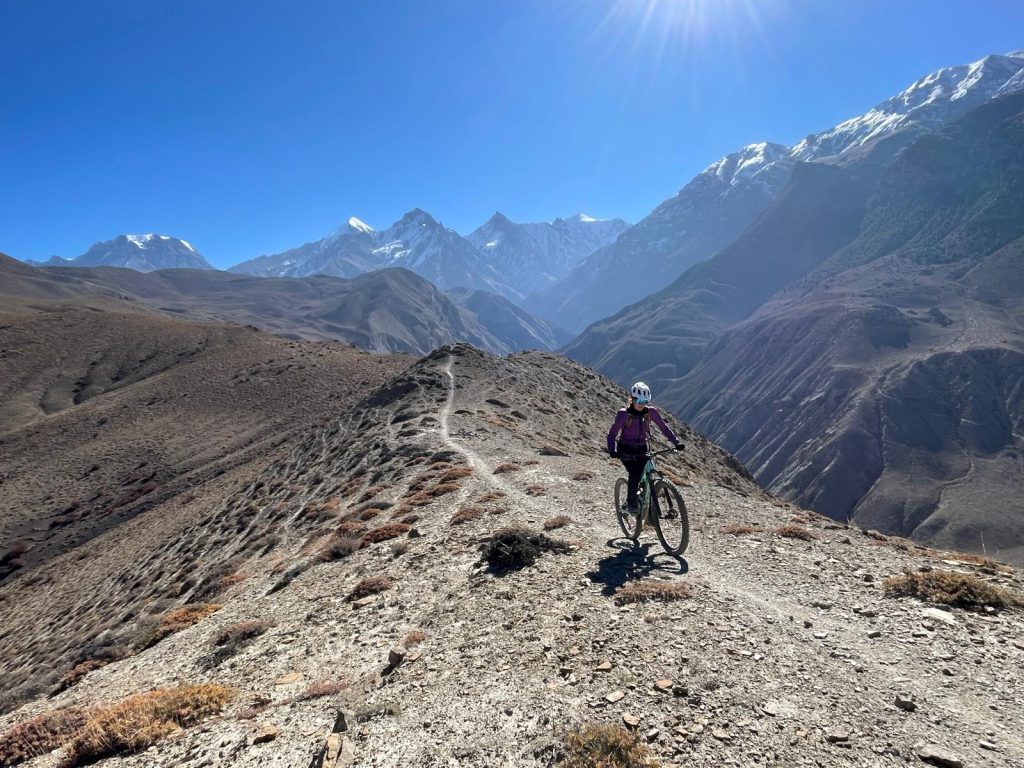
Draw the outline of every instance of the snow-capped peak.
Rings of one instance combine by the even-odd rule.
[[[570,221],[577,221],[583,223],[593,223],[599,221],[598,219],[594,218],[582,213],[579,213],[569,218]]]
[[[136,247],[142,249],[147,247],[150,242],[154,239],[154,234],[150,233],[151,234],[137,235],[125,235],[125,238]]]
[[[369,234],[375,231],[373,228],[359,219],[353,216],[348,219],[347,226],[351,229],[358,232]]]
[[[727,183],[734,185],[751,177],[767,165],[785,157],[789,152],[789,148],[783,145],[767,142],[761,142],[745,146],[737,152],[731,153],[713,163],[704,170],[703,174],[710,174]]]

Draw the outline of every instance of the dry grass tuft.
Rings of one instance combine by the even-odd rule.
[[[637,735],[617,725],[602,723],[590,723],[568,733],[565,738],[566,755],[558,764],[559,768],[657,768],[657,763],[651,760],[649,749],[641,743]]]
[[[407,634],[403,641],[403,645],[407,648],[412,648],[424,641],[427,637],[426,633],[420,630],[414,630]]]
[[[763,530],[756,526],[748,524],[732,524],[722,527],[722,533],[737,536],[761,532]]]
[[[42,714],[15,726],[0,736],[0,765],[5,768],[18,765],[33,758],[46,755],[69,741],[85,725],[86,715],[83,710],[76,708],[56,710]]]
[[[497,490],[492,490],[481,495],[475,502],[479,504],[484,504],[504,498],[507,494],[505,492]]]
[[[453,482],[449,482],[445,483],[441,483],[428,490],[426,492],[430,497],[435,498],[439,496],[454,492],[459,490],[461,486],[457,483]]]
[[[545,521],[543,525],[544,530],[554,530],[565,526],[572,522],[571,518],[565,515],[558,515],[560,516],[553,517]]]
[[[381,514],[381,510],[372,508],[361,511],[358,517],[362,521],[369,521]]]
[[[273,625],[269,622],[260,620],[254,620],[234,623],[220,630],[214,638],[214,645],[219,647],[228,646],[237,647],[263,634]]]
[[[493,474],[504,474],[521,470],[521,465],[515,463],[502,463],[493,470]]]
[[[534,563],[544,551],[551,551],[566,554],[571,550],[567,542],[551,538],[541,533],[534,533],[522,527],[506,527],[496,531],[483,546],[483,559],[489,564],[491,571],[500,573],[522,568]]]
[[[630,582],[617,590],[613,598],[616,603],[620,605],[651,602],[671,602],[686,599],[692,596],[692,591],[688,584],[681,582],[671,582],[656,580],[646,580],[644,581]]]
[[[86,722],[70,744],[68,765],[84,765],[112,755],[137,752],[150,746],[165,737],[221,711],[234,695],[231,689],[215,684],[204,684],[157,690],[134,696],[114,706],[96,709],[87,713]]]
[[[103,667],[110,663],[106,660],[100,659],[87,659],[75,665],[72,669],[59,680],[53,694],[62,692],[72,687],[81,681],[90,672]],[[0,760],[0,767],[5,764]]]
[[[350,602],[356,600],[391,589],[393,585],[392,580],[384,576],[364,577],[353,589],[345,599],[345,601]]]
[[[586,471],[580,471],[573,475],[572,480],[579,482],[584,482],[592,480],[595,476],[592,472]]]
[[[412,526],[407,523],[401,522],[391,522],[382,526],[369,530],[362,538],[362,546],[366,546],[396,538],[409,532]]]
[[[343,559],[353,554],[360,549],[362,540],[354,536],[343,534],[336,534],[329,539],[327,543],[316,555],[316,560],[320,562],[331,562]]]
[[[1024,595],[995,585],[974,574],[951,571],[930,571],[922,573],[907,572],[902,575],[886,579],[882,586],[887,597],[915,597],[923,601],[971,609],[989,606],[995,608],[1024,607]]]
[[[461,525],[484,517],[486,511],[482,507],[475,505],[468,505],[460,509],[453,515],[449,521],[450,525]]]
[[[1012,573],[1013,569],[1012,567],[994,560],[986,556],[969,553],[956,552],[945,555],[945,559],[955,560],[962,563],[973,565],[995,572]]]
[[[374,486],[367,489],[358,499],[359,502],[365,502],[372,499],[380,493],[385,490],[385,486]]]
[[[438,480],[441,483],[452,482],[465,477],[472,475],[472,469],[464,466],[453,467],[440,476]]]
[[[546,495],[546,491],[544,487],[536,484],[525,487],[525,493],[530,496],[536,497],[537,496],[542,496]]]
[[[796,539],[806,541],[814,540],[814,536],[806,529],[797,525],[791,524],[785,524],[775,529],[774,533],[778,536],[786,538]]]

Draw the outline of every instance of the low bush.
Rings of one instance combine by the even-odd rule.
[[[504,498],[507,494],[505,492],[497,490],[492,490],[481,495],[476,501],[477,504],[484,504]]]
[[[786,538],[796,539],[806,541],[814,540],[814,536],[806,529],[794,524],[785,524],[775,529],[774,533],[778,536]]]
[[[432,497],[435,498],[439,496],[454,492],[459,490],[461,486],[457,483],[451,482],[446,482],[435,486],[426,492]]]
[[[592,472],[586,471],[581,471],[573,475],[572,480],[579,482],[584,482],[592,480],[595,476]]]
[[[235,623],[221,630],[214,638],[214,650],[209,654],[199,659],[199,667],[208,671],[217,667],[225,661],[238,653],[255,639],[267,631],[273,625],[265,621],[246,621]]]
[[[351,555],[360,549],[362,539],[354,536],[341,534],[341,535],[336,534],[330,538],[323,548],[319,550],[316,556],[317,561],[322,562],[332,562],[343,559]]]
[[[197,624],[220,609],[221,605],[198,603],[183,606],[168,612],[161,616],[157,625],[142,634],[136,644],[142,649],[150,647],[167,637]]]
[[[58,681],[56,687],[51,695],[55,695],[68,689],[79,683],[88,673],[107,665],[110,661],[98,659],[87,659],[77,664],[66,674]]]
[[[969,609],[976,609],[988,606],[993,608],[1024,607],[1024,595],[991,583],[974,574],[951,571],[932,571],[917,573],[907,571],[902,575],[886,579],[883,583],[884,594],[889,597],[915,597],[926,602],[937,603]]]
[[[569,545],[561,540],[553,539],[541,533],[535,533],[523,528],[510,527],[497,530],[483,546],[482,559],[487,562],[493,572],[502,572],[519,569],[531,565],[546,551],[565,553],[570,551]]]
[[[614,595],[614,601],[620,605],[651,602],[671,602],[689,598],[692,594],[689,585],[683,582],[675,582],[656,580],[644,580],[646,581],[631,582],[618,589]]]
[[[475,505],[469,505],[461,508],[453,514],[449,522],[452,525],[461,525],[484,517],[486,511],[482,507]]]
[[[560,516],[553,517],[547,520],[543,524],[543,528],[548,531],[557,529],[565,526],[572,522],[568,516],[564,515],[558,515]]]
[[[503,474],[518,471],[522,468],[518,463],[502,463],[493,470],[493,474]]]
[[[534,484],[526,487],[525,489],[525,493],[530,496],[542,496],[546,495],[546,491],[543,486],[538,485]]]
[[[48,754],[71,740],[82,728],[86,721],[86,713],[80,708],[66,708],[45,713],[18,724],[0,736],[0,766],[7,768],[16,766],[33,758]]]
[[[411,529],[411,525],[401,522],[390,522],[382,526],[370,530],[362,537],[361,544],[364,547],[373,544],[389,540],[408,533]]]
[[[473,472],[471,468],[463,466],[451,468],[439,477],[439,482],[443,483],[452,482],[465,477],[470,476]]]
[[[424,641],[428,635],[420,630],[413,630],[407,634],[403,641],[403,645],[407,648],[412,648]]]
[[[293,698],[291,702],[296,703],[336,695],[348,689],[352,683],[346,679],[339,679],[337,680],[321,680],[311,683],[308,687]]]
[[[558,764],[560,768],[657,768],[657,763],[652,761],[648,748],[641,743],[637,735],[617,725],[601,723],[589,723],[568,733],[565,738],[565,754]]]
[[[350,602],[391,589],[393,585],[392,580],[384,576],[365,577],[358,582],[350,593],[346,596],[345,601]]]

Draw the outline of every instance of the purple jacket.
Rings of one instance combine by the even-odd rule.
[[[607,436],[607,447],[610,454],[615,452],[616,438],[624,448],[633,447],[635,453],[646,452],[646,446],[649,438],[648,429],[648,424],[642,413],[634,410],[630,407],[620,409]],[[670,428],[666,425],[659,412],[656,408],[649,406],[645,409],[650,415],[650,420],[654,422],[669,441],[674,444],[678,444],[679,439]],[[632,416],[627,426],[627,418],[631,412]]]

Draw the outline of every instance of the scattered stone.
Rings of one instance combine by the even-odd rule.
[[[276,739],[280,732],[276,726],[270,723],[264,723],[258,730],[252,739],[253,745],[257,745],[267,743]]]
[[[826,639],[828,636],[828,632],[819,631],[812,634],[815,639],[822,640]]]
[[[391,647],[389,651],[388,663],[384,673],[387,674],[395,670],[402,664],[406,657],[406,652],[404,648],[398,647]]]
[[[660,691],[665,692],[672,690],[673,686],[673,681],[669,679],[662,679],[655,681],[654,685],[656,689]]]
[[[870,639],[876,639],[882,637],[882,632],[879,630],[873,630],[868,633],[867,637]]]
[[[917,710],[918,706],[912,699],[907,696],[897,694],[895,698],[895,705],[900,709],[907,712],[913,712]]]
[[[814,601],[811,605],[815,608],[823,610],[829,610],[833,607],[833,603],[825,601]]]
[[[804,628],[810,628],[813,626],[813,622],[809,620],[804,620],[803,623]]]
[[[924,762],[944,768],[963,768],[963,761],[948,751],[936,745],[926,745],[916,748],[916,754]]]
[[[304,678],[303,674],[298,672],[291,672],[279,678],[275,681],[275,686],[285,686],[294,684],[302,681]]]
[[[625,713],[621,716],[623,721],[627,727],[634,728],[638,726],[640,722],[641,718],[637,716],[630,713]]]
[[[714,738],[720,741],[724,741],[726,742],[731,741],[732,738],[730,734],[724,730],[719,728],[712,728],[711,733]]]
[[[847,744],[850,740],[850,735],[849,731],[840,729],[830,730],[826,735],[826,739],[829,743],[836,744]]]
[[[599,672],[608,672],[612,670],[613,666],[612,661],[605,659],[599,663],[595,669]]]
[[[762,711],[769,716],[776,717],[780,714],[781,708],[778,702],[773,700],[771,700],[763,704]]]
[[[351,602],[353,609],[357,610],[370,605],[376,601],[376,596],[369,596],[357,599]]]
[[[1024,638],[1020,638],[1012,641],[1012,644],[1018,648],[1024,650]]]
[[[565,457],[569,456],[569,453],[557,447],[550,445],[544,445],[539,451],[539,455],[550,456]]]
[[[986,741],[979,741],[979,747],[986,750],[991,751],[998,751],[998,747],[996,744]]]
[[[617,690],[607,695],[605,698],[609,703],[615,703],[619,701],[624,698],[625,694],[622,690]]]

